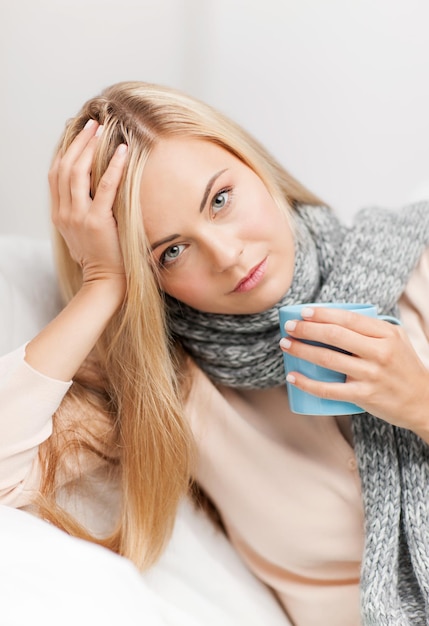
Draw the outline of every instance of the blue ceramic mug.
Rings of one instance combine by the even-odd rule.
[[[286,382],[290,408],[294,413],[310,415],[345,415],[365,412],[362,408],[350,402],[320,398],[299,389],[295,386]],[[284,306],[279,309],[279,315],[280,329],[282,337],[288,337],[285,327],[286,322],[292,320],[302,320],[301,310],[308,307],[312,308],[319,307],[336,308],[351,311],[374,318],[385,320],[394,324],[401,324],[397,318],[385,315],[378,315],[376,306],[368,303],[306,303]],[[286,377],[289,372],[299,372],[309,378],[325,382],[345,382],[345,375],[301,359],[287,353],[283,353]],[[313,345],[320,345],[337,349],[327,345],[314,342],[307,342]]]

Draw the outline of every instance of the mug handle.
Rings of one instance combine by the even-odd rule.
[[[398,319],[392,316],[386,315],[377,315],[378,319],[384,320],[396,325],[401,325],[401,321]]]

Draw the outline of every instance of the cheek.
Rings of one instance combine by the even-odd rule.
[[[287,217],[281,212],[279,208],[271,202],[266,204],[262,210],[255,212],[252,220],[247,222],[246,229],[251,229],[254,234],[268,241],[276,248],[280,246],[281,248],[286,247],[288,250],[293,242],[292,231]]]
[[[188,279],[182,276],[180,279],[168,279],[168,277],[161,280],[161,287],[164,292],[180,301],[196,308],[198,303],[203,300],[207,291],[208,281],[199,275],[198,271],[194,271]]]
[[[254,228],[258,228],[265,232],[282,231],[285,227],[285,215],[277,205],[265,187],[261,186],[252,194],[251,198],[248,198],[249,202],[247,206],[247,223],[251,223]]]

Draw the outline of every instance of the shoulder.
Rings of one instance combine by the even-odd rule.
[[[417,264],[411,274],[408,282],[406,288],[407,292],[411,291],[414,289],[424,289],[426,298],[428,297],[429,293],[429,246],[427,246],[420,257]]]
[[[187,369],[188,375],[188,384],[184,402],[185,413],[190,423],[194,435],[211,428],[215,423],[217,428],[226,420],[227,416],[231,411],[234,404],[234,397],[237,395],[236,390],[214,384],[209,378],[193,360],[189,360]]]
[[[429,247],[427,247],[421,256],[417,265],[411,274],[404,291],[399,301],[399,305],[400,313],[403,325],[411,341],[421,360],[429,367],[429,313],[427,305],[429,294]]]

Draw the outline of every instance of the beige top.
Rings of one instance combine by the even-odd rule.
[[[221,511],[231,540],[251,569],[274,590],[295,626],[359,626],[358,582],[363,543],[363,516],[359,480],[353,450],[341,433],[335,418],[328,416],[297,416],[289,411],[285,388],[239,392],[224,388],[216,389],[202,372],[194,367],[194,378],[187,409],[199,447],[197,478]],[[51,433],[51,417],[70,385],[41,376],[23,361],[24,348],[0,359],[0,503],[25,508],[39,483],[37,447]],[[429,249],[413,274],[400,304],[402,318],[411,338],[423,361],[429,368],[429,312],[425,306],[429,292]],[[117,502],[98,472],[90,498],[87,493],[69,505],[95,532],[100,530],[100,518],[106,521],[110,501],[111,521],[115,519]]]
[[[298,416],[290,411],[285,388],[245,391],[214,387],[203,373],[195,368],[195,382],[189,400],[190,415],[199,450],[198,480],[220,510],[231,540],[251,569],[275,591],[295,626],[355,626],[359,625],[359,577],[364,538],[363,533],[363,512],[358,471],[353,449],[341,433],[335,416]],[[429,369],[429,253],[428,249],[410,280],[400,303],[402,320],[420,357]]]

